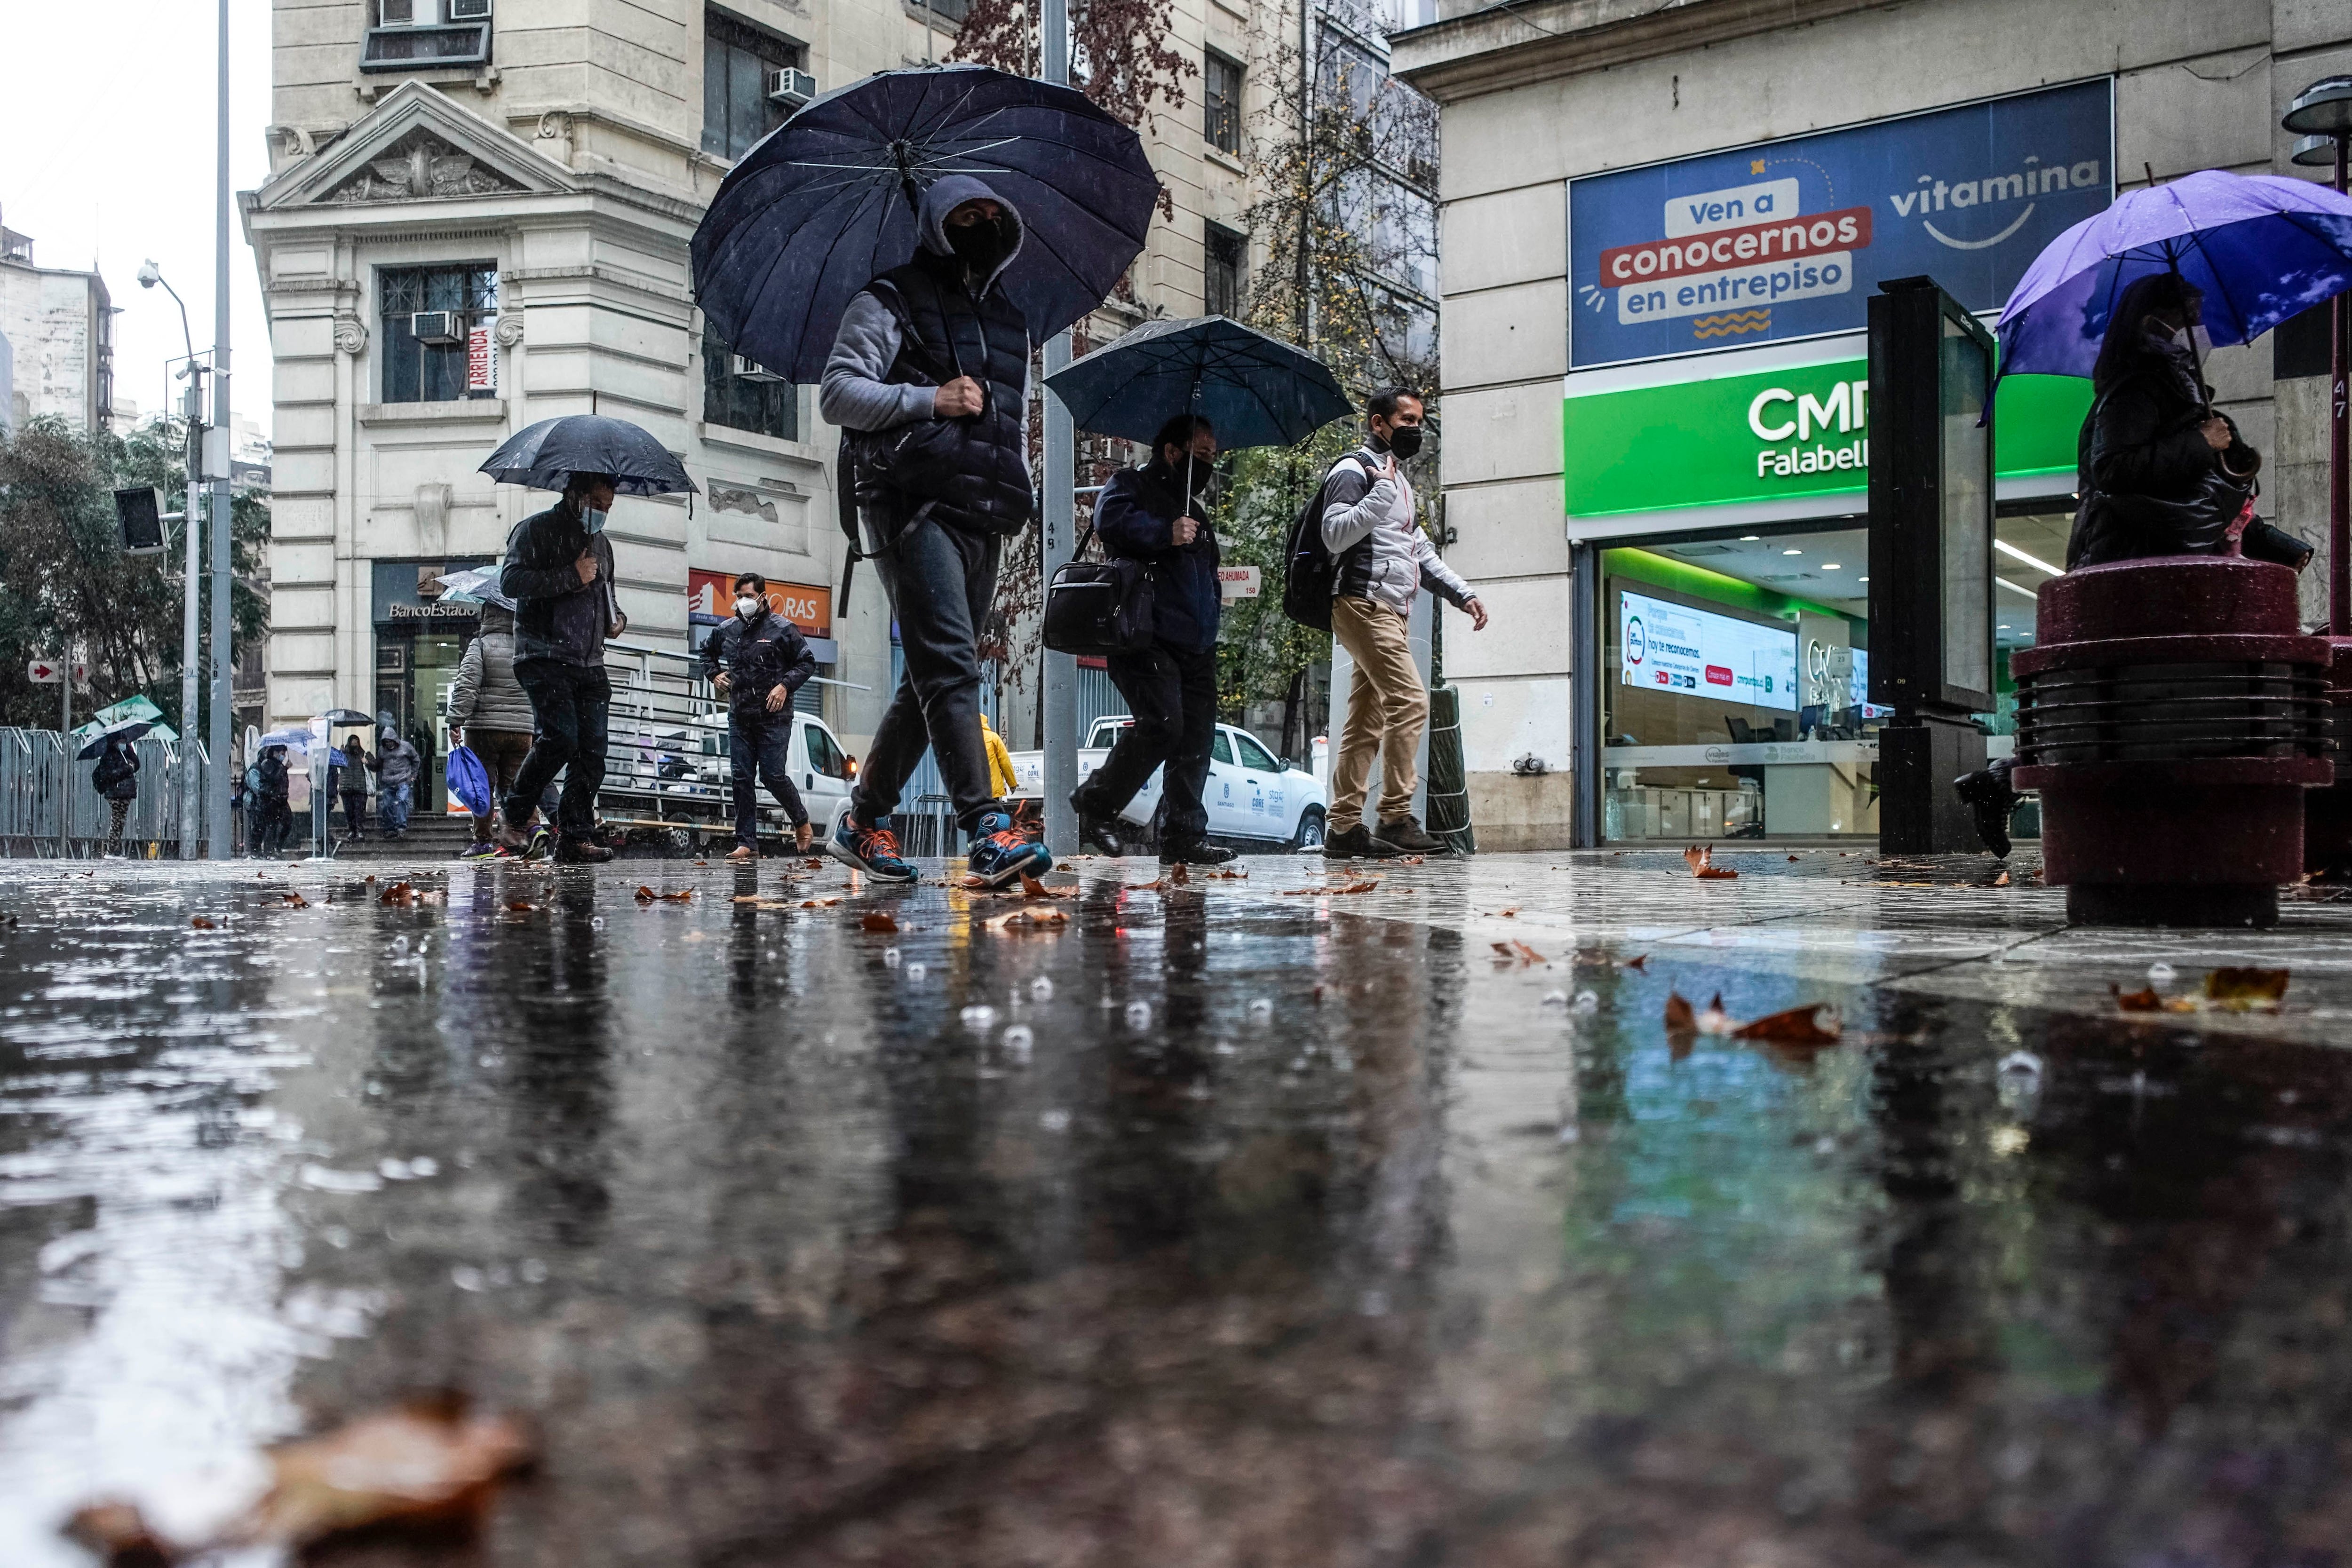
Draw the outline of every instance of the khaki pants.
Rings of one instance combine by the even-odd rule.
[[[493,808],[511,790],[533,740],[529,733],[466,727],[466,742],[480,759],[490,784]],[[488,814],[472,820],[472,836],[477,842],[488,842],[492,833],[492,818]]]
[[[1415,757],[1428,717],[1428,696],[1410,645],[1407,617],[1365,600],[1342,597],[1332,601],[1332,626],[1335,638],[1354,662],[1347,710],[1332,772],[1328,827],[1335,832],[1355,828],[1363,819],[1370,769],[1376,755],[1381,764],[1381,794],[1378,821],[1392,821],[1410,816],[1417,778]]]

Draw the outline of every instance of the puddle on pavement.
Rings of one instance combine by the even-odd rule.
[[[113,1490],[203,1493],[188,1473],[437,1387],[529,1417],[543,1454],[475,1547],[371,1545],[367,1563],[1670,1563],[1717,1561],[2113,1563],[2319,1562],[2345,1538],[2352,1211],[2343,1202],[2352,1058],[2194,1030],[1847,991],[1654,952],[1646,968],[1498,962],[1484,942],[1404,922],[1096,885],[1063,931],[975,931],[960,893],[850,893],[837,873],[753,884],[746,873],[670,866],[641,905],[636,875],[454,872],[404,908],[348,875],[294,875],[309,908],[249,878],[19,874],[0,889],[19,926],[0,933],[0,1563],[83,1563],[53,1528],[70,1503]],[[1843,1009],[1846,1042],[1801,1054],[1663,1029],[1670,988],[1748,1018],[1818,999]]]

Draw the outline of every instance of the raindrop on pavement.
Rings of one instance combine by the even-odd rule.
[[[1151,1009],[1148,1002],[1139,1000],[1129,1003],[1125,1010],[1125,1019],[1129,1028],[1139,1030],[1149,1028],[1151,1019]]]
[[[1025,1062],[1030,1058],[1034,1046],[1034,1031],[1024,1024],[1008,1027],[1003,1037],[1003,1045],[1015,1060]]]
[[[592,930],[602,930],[605,928],[605,919],[602,916],[595,916],[591,919],[590,925]]]
[[[1032,998],[1040,1002],[1050,1000],[1054,994],[1054,985],[1049,977],[1040,976],[1031,981],[1029,988]]]
[[[883,955],[883,960],[887,967],[898,967],[902,960],[901,950],[895,946],[886,949]]]
[[[1542,1000],[1542,1005],[1546,1007],[1566,1007],[1570,999],[1564,991],[1554,990],[1546,994]]]
[[[917,963],[905,966],[904,970],[905,978],[911,983],[919,983],[924,979],[927,970],[923,964]]]
[[[1274,1009],[1273,1001],[1269,998],[1261,997],[1252,999],[1247,1006],[1247,1012],[1253,1023],[1262,1025],[1270,1022]]]
[[[974,1004],[964,1007],[960,1013],[960,1020],[968,1030],[983,1031],[992,1027],[998,1015],[996,1008],[984,1004]]]
[[[1599,1005],[1599,999],[1596,993],[1590,989],[1583,989],[1577,992],[1571,1009],[1578,1014],[1589,1015],[1595,1012]]]
[[[2148,979],[2155,984],[2166,984],[2176,978],[2178,973],[2172,965],[2160,960],[2151,964],[2147,971]]]
[[[1039,1125],[1044,1131],[1059,1134],[1067,1130],[1071,1120],[1070,1112],[1060,1109],[1052,1109],[1042,1113],[1039,1117]]]

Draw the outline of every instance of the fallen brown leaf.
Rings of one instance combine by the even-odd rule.
[[[1696,1032],[1696,1015],[1691,1002],[1675,991],[1670,989],[1664,1013],[1665,1028],[1670,1031]]]
[[[871,933],[896,933],[899,928],[896,920],[889,913],[883,911],[868,911],[861,916],[860,923],[862,930]]]
[[[1712,864],[1712,845],[1692,845],[1685,848],[1684,856],[1694,876],[1700,879],[1732,879],[1739,875],[1736,871]]]
[[[1124,885],[1127,891],[1163,891],[1166,885],[1165,878],[1149,882]]]
[[[1514,949],[1523,964],[1529,965],[1540,964],[1546,962],[1545,957],[1524,942],[1513,939],[1509,946]]]
[[[2257,1008],[2274,1009],[2280,1005],[2291,981],[2290,968],[2224,967],[2209,972],[2204,981],[2204,996],[2209,1002],[2228,1010],[2242,1010]]]
[[[730,901],[735,904],[755,904],[762,902],[757,894],[751,894],[734,895]]]
[[[696,866],[700,867],[708,866],[709,862],[707,859],[698,859],[692,863]]]
[[[1426,863],[1426,856],[1415,854],[1399,857],[1397,863],[1402,865],[1418,865]]]
[[[2111,984],[2110,988],[2119,1010],[2125,1012],[2164,1012],[2185,1013],[2196,1011],[2199,1005],[2195,999],[2185,997],[2167,997],[2148,987],[2128,994]]]
[[[802,902],[799,906],[803,909],[811,909],[818,907],[816,900],[807,900]]]
[[[1496,912],[1497,917],[1507,918],[1516,917],[1519,912],[1517,906],[1511,906]]]
[[[1229,870],[1213,871],[1204,873],[1205,877],[1211,879],[1246,879],[1249,873],[1245,871]]]
[[[404,880],[392,885],[382,894],[379,900],[380,904],[386,906],[407,907],[415,904],[417,898],[416,891],[413,884]]]
[[[2011,885],[2011,873],[2005,869],[2000,873],[1991,885],[1995,887],[2005,887]]]
[[[1646,973],[1647,955],[1643,954],[1623,961],[1622,967]]]
[[[531,913],[540,907],[525,900],[516,900],[508,902],[505,908],[509,912],[522,914]]]
[[[283,902],[287,906],[296,908],[308,908],[310,903],[298,892],[289,891],[283,894]]]
[[[198,915],[191,917],[191,925],[193,928],[200,930],[214,930],[218,929],[216,923],[207,917]]]
[[[1840,1037],[1841,1023],[1835,1009],[1826,1003],[1813,1003],[1774,1013],[1730,1030],[1732,1038],[1786,1045],[1816,1046],[1835,1044]],[[1817,1015],[1827,1013],[1827,1024],[1817,1022]]]
[[[1168,879],[1171,885],[1182,885],[1188,883],[1191,880],[1188,869],[1184,862],[1179,861],[1172,864]]]
[[[1037,909],[1021,908],[1003,915],[990,918],[981,923],[983,928],[1000,934],[1012,934],[1017,929],[1060,928],[1067,925],[1069,917],[1066,911],[1055,909]]]

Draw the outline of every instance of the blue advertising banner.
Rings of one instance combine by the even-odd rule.
[[[2041,248],[2067,227],[2105,209],[2113,199],[2111,81],[2105,79],[1569,182],[1572,369],[1864,329],[1867,298],[1884,278],[1928,275],[1973,311],[1997,309]]]

